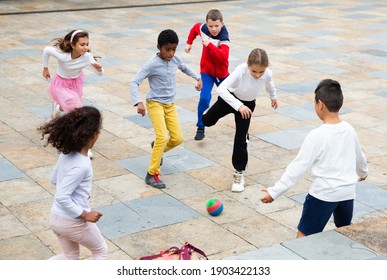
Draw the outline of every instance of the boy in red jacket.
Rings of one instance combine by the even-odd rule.
[[[214,83],[218,86],[229,74],[228,70],[229,62],[229,39],[228,32],[225,26],[224,26],[222,13],[216,9],[211,9],[206,16],[206,23],[197,23],[191,28],[186,44],[185,50],[188,54],[192,47],[193,42],[197,36],[201,36],[202,50],[202,54],[200,64],[200,72],[203,85],[200,95],[197,112],[198,116],[197,126],[197,130],[194,140],[201,140],[205,137],[204,130],[204,125],[202,121],[203,112],[209,108],[211,97],[211,93]]]

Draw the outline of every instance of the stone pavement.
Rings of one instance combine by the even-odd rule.
[[[129,1],[133,7],[128,7],[127,1],[79,1],[0,1],[0,260],[27,260],[46,259],[60,251],[59,244],[49,227],[49,213],[55,190],[48,180],[58,155],[54,149],[44,147],[36,128],[50,118],[51,102],[46,92],[47,83],[42,76],[42,50],[52,39],[64,35],[73,29],[84,29],[90,31],[90,44],[93,54],[101,56],[106,75],[101,79],[87,69],[84,100],[85,104],[96,106],[103,112],[104,122],[101,136],[94,149],[94,180],[90,206],[105,213],[98,224],[109,245],[109,260],[135,259],[188,241],[205,251],[211,259],[387,259],[387,79],[387,3],[383,1],[287,1],[283,0],[247,1],[175,1],[183,4],[167,3],[171,1]],[[194,141],[198,94],[191,79],[179,72],[176,101],[185,139],[182,146],[165,155],[161,173],[168,187],[163,191],[152,189],[144,183],[153,137],[153,131],[148,117],[140,117],[130,102],[129,81],[142,64],[156,51],[156,39],[161,30],[172,27],[180,36],[178,54],[197,72],[202,46],[196,40],[190,55],[184,52],[186,36],[194,23],[203,21],[209,8],[219,8],[223,13],[231,37],[230,71],[246,60],[250,50],[259,46],[268,52],[279,97],[279,110],[272,110],[265,91],[258,99],[250,130],[249,162],[246,174],[247,187],[243,193],[230,192],[233,171],[231,161],[234,126],[232,115],[224,118],[214,127],[207,129],[205,141]],[[279,178],[289,162],[294,158],[306,133],[321,124],[313,110],[313,91],[319,81],[325,78],[337,79],[342,85],[345,97],[341,117],[355,127],[368,160],[370,173],[366,181],[358,184],[353,225],[336,230],[330,221],[324,232],[301,239],[295,239],[297,223],[301,214],[303,200],[312,179],[307,175],[283,196],[269,206],[260,203],[260,189],[271,185]],[[206,214],[205,203],[210,197],[220,198],[224,204],[224,211],[218,218]],[[89,252],[82,248],[82,259],[90,258]],[[50,72],[55,73],[55,61],[51,59]],[[145,81],[141,86],[144,97],[148,87]]]

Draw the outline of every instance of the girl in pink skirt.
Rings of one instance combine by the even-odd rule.
[[[43,54],[43,76],[48,80],[51,76],[48,68],[48,64],[50,56],[55,57],[58,61],[57,73],[51,80],[47,90],[53,99],[53,110],[52,117],[55,118],[62,112],[66,113],[83,106],[82,101],[83,91],[84,75],[82,69],[90,65],[99,76],[103,76],[103,69],[101,64],[97,63],[94,57],[89,51],[89,36],[88,32],[81,30],[73,30],[63,38],[57,38],[52,41],[55,41],[54,47],[50,46],[45,47]]]

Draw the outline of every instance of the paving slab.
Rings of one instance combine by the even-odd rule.
[[[177,200],[165,194],[160,194],[144,198],[136,199],[117,204],[97,208],[104,214],[104,217],[99,225],[102,233],[109,238],[116,238],[122,236],[171,224],[182,222],[200,217],[198,213]]]
[[[230,257],[225,258],[227,259],[232,260],[304,260],[303,258],[280,244],[275,244],[275,245],[268,247],[240,254],[236,254]]]
[[[328,231],[293,240],[283,242],[281,245],[307,260],[365,260],[379,256],[376,252],[359,243],[354,241],[335,231]]]
[[[162,174],[173,174],[184,171],[216,165],[217,164],[200,155],[185,148],[177,148],[167,152],[163,157],[163,165],[161,166]],[[150,156],[144,156],[122,160],[117,161],[117,163],[128,170],[136,175],[141,178],[145,178],[146,173],[148,169],[149,164]]]
[[[11,163],[7,160],[2,158],[0,158],[0,171],[1,169],[0,176],[0,181],[5,181],[13,179],[17,179],[22,178],[26,176],[24,172],[23,172],[17,168]]]
[[[263,140],[289,150],[292,149],[300,148],[303,142],[305,137],[308,132],[316,127],[310,126],[302,126],[304,127],[295,128],[273,132],[254,135]]]

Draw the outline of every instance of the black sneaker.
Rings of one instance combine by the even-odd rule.
[[[166,188],[166,187],[165,183],[160,180],[158,176],[160,175],[156,173],[153,175],[151,175],[151,174],[147,172],[145,179],[146,184],[147,184],[155,188],[160,189]]]
[[[164,165],[163,164],[163,156],[160,161],[160,166]],[[154,141],[152,141],[151,146],[152,150],[154,146]]]
[[[194,140],[198,141],[203,140],[205,136],[204,129],[205,128],[198,128],[196,134],[194,138]]]

